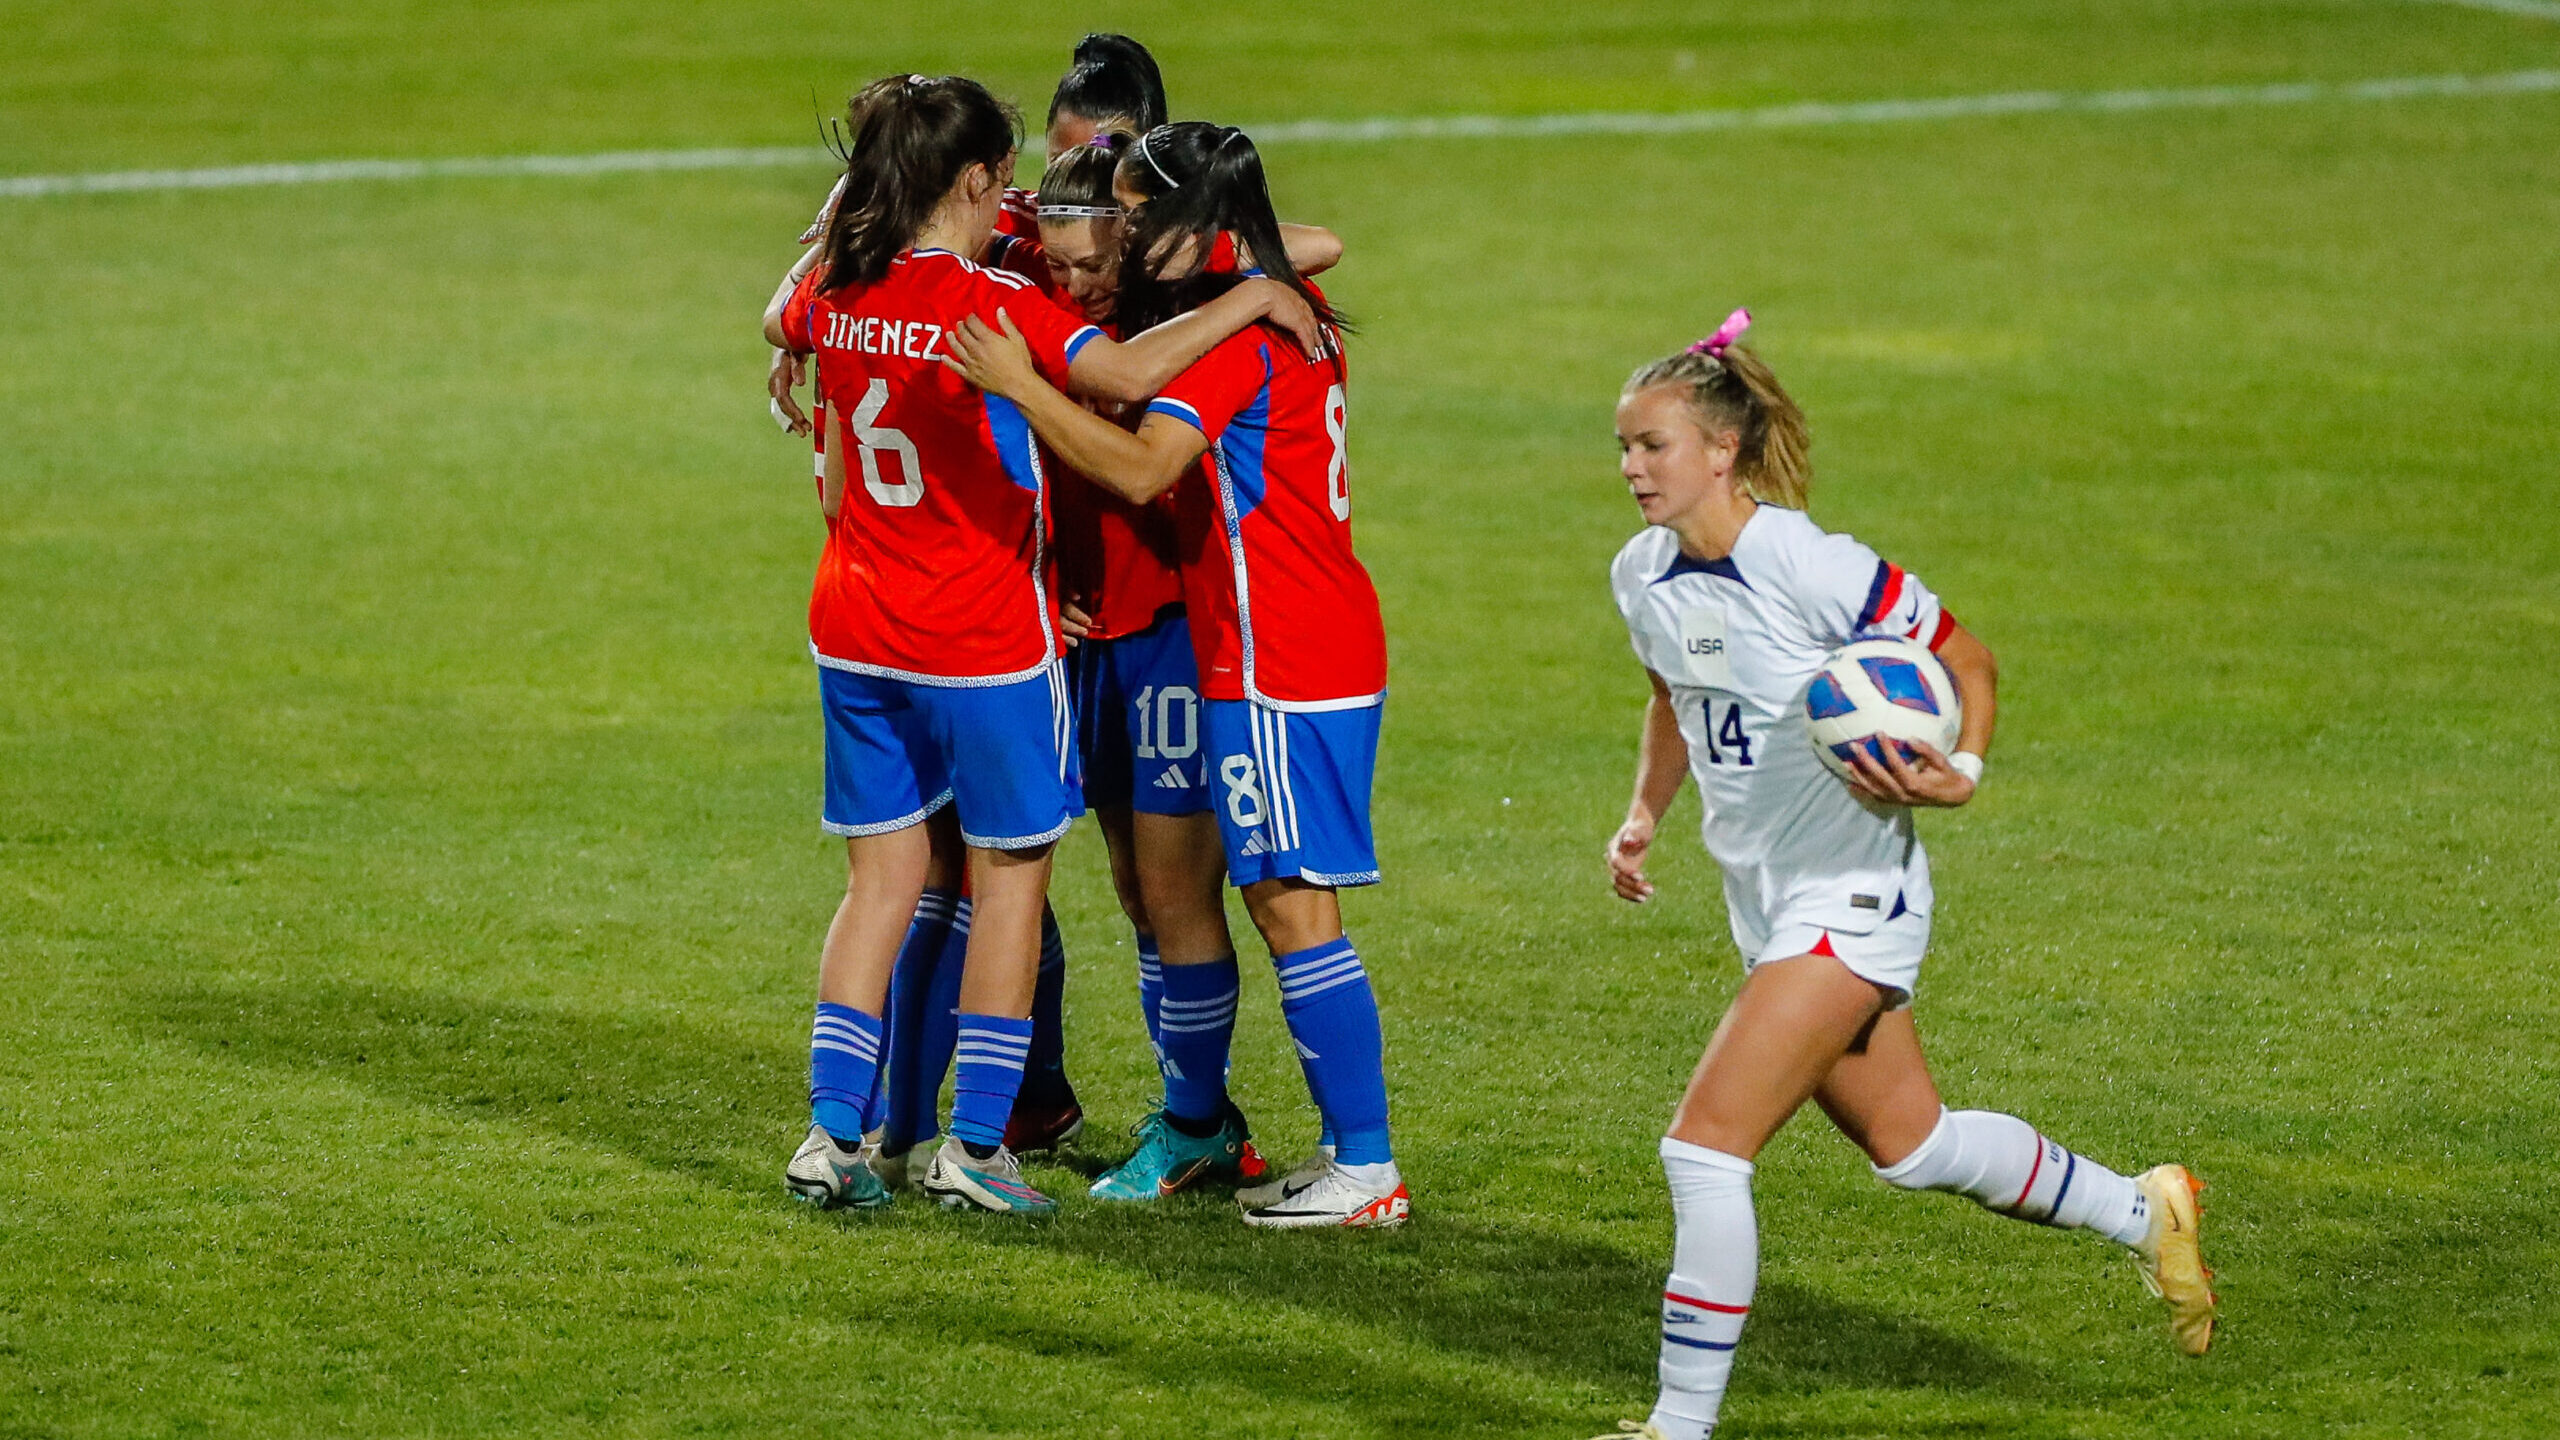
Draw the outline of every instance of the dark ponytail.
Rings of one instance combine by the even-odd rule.
[[[1131,334],[1195,308],[1239,282],[1240,275],[1203,272],[1167,278],[1162,272],[1195,244],[1204,255],[1222,233],[1230,233],[1261,274],[1296,289],[1326,326],[1348,330],[1348,324],[1295,269],[1287,255],[1257,150],[1242,130],[1202,122],[1180,122],[1149,131],[1123,153],[1116,172],[1121,183],[1144,199],[1133,215],[1121,276],[1119,314]]]
[[[1057,86],[1046,120],[1053,127],[1061,114],[1069,114],[1096,124],[1122,120],[1141,134],[1163,124],[1168,119],[1165,92],[1158,65],[1146,47],[1127,35],[1097,32],[1086,35],[1075,47],[1071,68]]]
[[[1018,144],[1019,115],[978,83],[965,78],[898,75],[875,81],[851,97],[840,152],[847,161],[844,188],[822,241],[825,291],[881,279],[896,255],[909,248],[963,171],[974,163],[999,173]]]

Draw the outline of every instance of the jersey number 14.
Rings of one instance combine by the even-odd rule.
[[[1737,765],[1748,768],[1754,764],[1751,743],[1744,726],[1741,706],[1738,702],[1723,706],[1720,719],[1718,701],[1711,693],[1702,701],[1708,763],[1721,766],[1727,763],[1727,752],[1732,754]]]

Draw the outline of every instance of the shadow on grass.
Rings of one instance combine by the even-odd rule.
[[[495,1003],[392,986],[334,983],[291,987],[195,985],[161,997],[141,1024],[244,1064],[334,1075],[432,1108],[522,1123],[782,1206],[774,1169],[804,1100],[799,1055],[760,1037],[720,1034],[661,1017],[604,1015]],[[915,1204],[854,1224],[937,1230],[989,1247],[1019,1246],[1082,1257],[1245,1309],[1279,1302],[1630,1401],[1649,1395],[1662,1260],[1537,1231],[1422,1218],[1402,1231],[1359,1237],[1356,1244],[1245,1229],[1221,1198],[1201,1196],[1143,1210],[1077,1208],[1038,1228],[939,1214]],[[901,1324],[1050,1355],[1091,1355],[1173,1387],[1241,1372],[1259,1389],[1401,1411],[1436,1431],[1458,1418],[1511,1429],[1555,1423],[1507,1398],[1410,1373],[1382,1391],[1375,1358],[1249,1325],[1230,1335],[1163,1335],[1128,1344],[1124,1324],[1079,1324],[1077,1309],[995,1297],[902,1299]],[[1759,1382],[1788,1389],[1911,1387],[2033,1393],[2035,1373],[1990,1348],[1802,1287],[1773,1284],[1763,1288],[1746,1350]]]

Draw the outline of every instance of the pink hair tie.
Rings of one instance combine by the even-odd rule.
[[[1738,308],[1731,312],[1712,335],[1687,347],[1690,354],[1704,354],[1722,361],[1726,350],[1746,332],[1752,323],[1752,318],[1747,308]]]

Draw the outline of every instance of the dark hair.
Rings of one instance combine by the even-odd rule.
[[[1041,176],[1038,197],[1041,206],[1068,206],[1088,208],[1117,208],[1113,179],[1119,159],[1135,144],[1136,136],[1122,129],[1099,132],[1090,142],[1076,146],[1048,166]]]
[[[981,164],[998,171],[1017,148],[1020,116],[977,82],[965,78],[898,75],[871,82],[851,98],[839,151],[846,160],[845,184],[822,241],[825,291],[881,279],[897,254],[908,248],[968,165]]]
[[[1141,133],[1167,122],[1165,91],[1158,66],[1145,45],[1123,34],[1099,32],[1087,34],[1075,47],[1072,65],[1054,92],[1045,122],[1053,126],[1062,112],[1098,123],[1117,119],[1129,122]]]
[[[1119,315],[1131,334],[1204,304],[1241,281],[1239,274],[1202,272],[1168,280],[1156,274],[1189,241],[1210,248],[1222,232],[1231,233],[1261,273],[1300,292],[1323,323],[1341,330],[1350,326],[1292,266],[1281,236],[1257,150],[1242,130],[1197,121],[1164,125],[1146,133],[1120,157],[1116,176],[1144,200],[1134,211],[1121,273]]]

